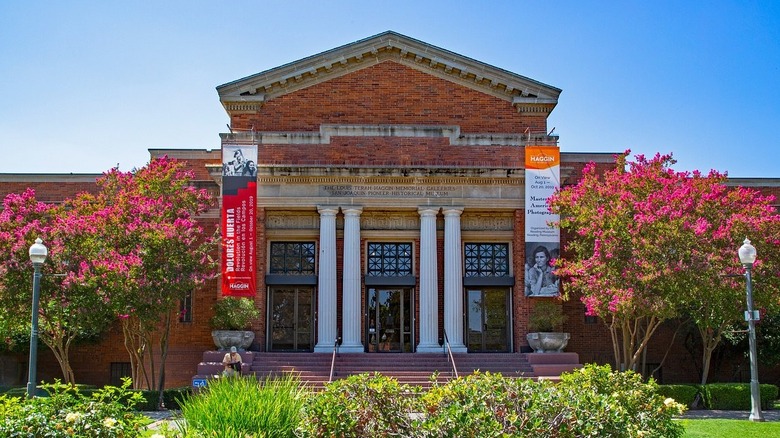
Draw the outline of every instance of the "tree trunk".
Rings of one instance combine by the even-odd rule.
[[[615,361],[615,370],[620,371],[622,362],[621,353],[618,332],[616,326],[616,319],[613,317],[609,325],[609,329],[612,341],[613,353]]]
[[[129,318],[122,320],[123,333],[124,337],[124,345],[130,357],[131,369],[131,373],[133,381],[133,389],[142,389],[144,386],[144,381],[147,389],[151,389],[151,382],[147,373],[144,360],[146,345],[139,320],[135,329],[133,327],[134,321]]]
[[[160,360],[160,370],[158,386],[159,397],[158,400],[158,409],[164,408],[165,368],[168,351],[169,337],[171,326],[171,312],[168,312],[165,317],[164,328],[161,335],[160,342],[161,359]]]
[[[53,353],[60,366],[63,377],[63,382],[66,384],[72,385],[76,383],[74,373],[69,363],[68,350],[67,346],[69,342],[63,344],[61,339],[54,340],[47,337],[41,337],[41,339],[49,348]]]
[[[703,348],[702,367],[702,373],[701,384],[703,385],[707,383],[712,356],[713,352],[721,342],[724,325],[722,325],[715,329],[709,328],[698,328],[701,336]]]
[[[660,325],[663,322],[655,317],[650,317],[645,325],[642,318],[630,320],[622,320],[613,318],[609,325],[610,334],[612,339],[613,351],[615,358],[616,370],[623,371],[629,370],[636,371],[642,354],[647,347],[648,343],[655,331]]]

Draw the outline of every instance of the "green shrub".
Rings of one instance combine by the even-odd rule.
[[[89,396],[82,394],[78,387],[57,383],[40,385],[48,393],[48,397],[35,397],[29,400],[5,395],[0,396],[0,437],[24,436],[35,437],[134,437],[139,436],[144,417],[133,413],[132,410],[140,400],[140,394],[132,394],[129,388],[131,382],[127,379],[121,388],[107,386]]]
[[[9,397],[25,398],[27,393],[27,391],[26,387],[11,387],[3,394]],[[40,391],[40,387],[35,390]]]
[[[255,306],[254,302],[248,298],[244,297],[240,298],[230,297],[226,297],[216,302],[214,306],[214,315],[210,321],[211,326],[217,330],[246,330],[251,328],[251,323],[259,317],[259,311]]]
[[[559,331],[561,327],[568,317],[563,312],[562,306],[558,303],[551,301],[536,301],[530,312],[528,326],[530,331],[537,332],[552,332]]]
[[[308,437],[332,436],[347,437],[404,436],[416,436],[411,415],[419,412],[416,395],[420,388],[400,384],[395,379],[374,373],[357,375],[329,383],[324,390],[311,398],[304,407],[301,421],[297,432],[299,436]]]
[[[657,384],[653,381],[644,384],[641,375],[631,371],[623,372],[612,372],[609,366],[588,365],[581,369],[562,374],[560,383],[555,387],[559,410],[560,432],[562,436],[657,437],[681,437],[684,431],[681,425],[673,420],[673,416],[681,414],[685,410],[684,406],[669,398],[665,398],[657,393]]]
[[[0,385],[0,394],[4,394],[8,392],[10,390],[15,388],[17,387],[11,386],[6,386]]]
[[[179,402],[184,399],[188,396],[192,394],[192,388],[188,386],[187,387],[173,388],[168,389],[164,390],[163,396],[164,404],[167,409],[181,409]]]
[[[697,395],[700,391],[698,385],[658,385],[657,390],[659,394],[665,397],[672,398],[679,403],[684,405],[690,408],[694,402]]]
[[[307,403],[298,432],[300,436],[328,436],[351,437],[377,436],[450,437],[490,437],[513,436],[570,438],[577,437],[656,437],[673,438],[682,436],[683,427],[671,417],[681,414],[685,407],[658,394],[655,382],[644,383],[640,375],[632,372],[616,373],[609,368],[591,365],[571,373],[564,374],[558,384],[527,379],[505,378],[499,374],[479,373],[453,380],[443,385],[434,385],[427,393],[417,397],[419,389],[399,384],[393,379],[376,375],[360,375],[330,384]]]
[[[451,437],[462,436],[464,431],[469,431],[469,435],[477,437],[508,436],[532,436],[536,437],[555,436],[554,418],[557,413],[557,407],[551,404],[552,384],[548,381],[535,382],[529,379],[504,378],[500,374],[482,373],[475,373],[471,375],[452,380],[444,385],[434,385],[422,398],[425,415],[416,428],[419,436],[437,437],[442,436]]]
[[[210,379],[207,386],[197,393],[185,395],[180,403],[182,415],[185,421],[180,427],[186,436],[208,436],[231,437],[256,436],[281,437],[291,436],[300,419],[300,412],[307,395],[306,389],[295,376],[289,374],[284,377],[259,381],[254,376]]]
[[[702,393],[704,401],[704,405],[706,409],[732,410],[751,410],[751,395],[749,383],[715,383],[703,385]],[[778,396],[778,387],[770,384],[760,384],[760,396],[762,409],[771,409],[774,401]]]
[[[155,411],[158,409],[159,401],[159,392],[150,390],[133,390],[130,392],[140,394],[142,401],[136,404],[135,409],[139,411]]]
[[[19,387],[18,385],[14,387],[8,387],[6,391],[0,392],[10,397],[26,398],[27,394],[27,390],[26,386]],[[72,386],[81,394],[89,398],[97,389],[97,387],[93,385],[80,384],[76,384]],[[35,390],[35,395],[41,397],[48,397],[49,393],[47,390],[47,385],[38,385]]]

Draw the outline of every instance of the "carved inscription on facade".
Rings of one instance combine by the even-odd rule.
[[[323,196],[338,197],[368,197],[379,198],[386,197],[409,198],[443,198],[459,196],[460,192],[457,186],[420,185],[355,185],[347,184],[345,185],[320,185],[320,194]]]
[[[361,217],[361,229],[366,230],[419,230],[419,218],[408,214],[394,214],[383,212],[377,212],[373,213],[364,213]]]
[[[266,219],[266,229],[319,229],[319,215],[299,214],[269,213]]]
[[[461,228],[465,231],[512,231],[514,224],[513,217],[509,215],[477,214],[464,214],[461,219]]]

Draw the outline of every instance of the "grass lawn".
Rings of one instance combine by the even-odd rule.
[[[702,420],[680,420],[685,428],[684,438],[723,437],[756,438],[765,438],[773,436],[780,436],[780,422],[761,422],[759,423],[742,420],[700,419]]]

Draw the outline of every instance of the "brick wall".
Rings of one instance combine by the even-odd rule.
[[[523,133],[528,127],[533,132],[541,132],[547,128],[545,116],[521,116],[511,103],[390,61],[386,61],[307,88],[284,95],[265,103],[258,113],[246,113],[233,116],[231,122],[233,129],[277,132],[282,131],[318,131],[321,124],[403,124],[426,125],[460,125],[462,132]]]

